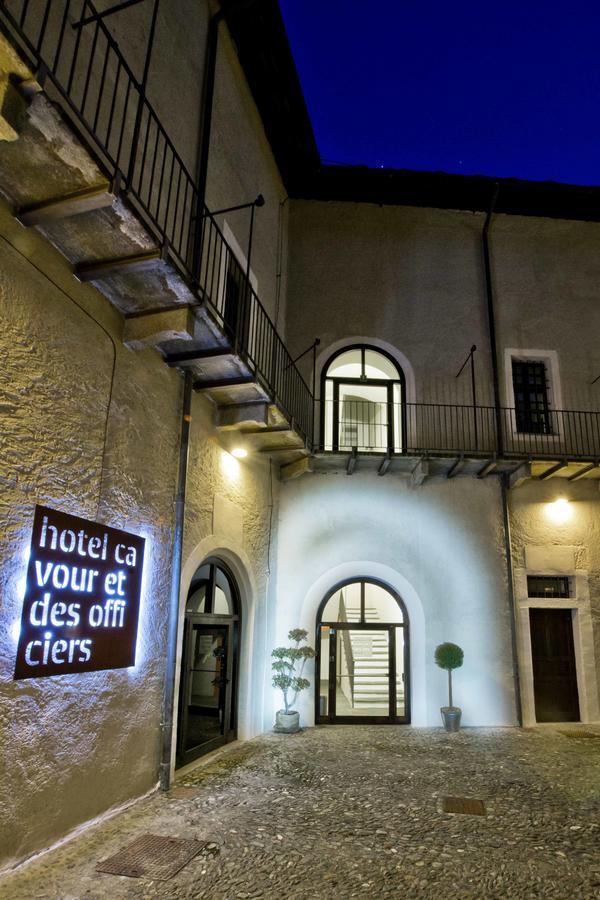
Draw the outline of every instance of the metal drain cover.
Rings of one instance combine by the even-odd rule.
[[[482,800],[470,798],[443,797],[443,811],[447,813],[485,816],[486,810]]]
[[[140,837],[111,857],[99,863],[96,868],[97,872],[132,877],[147,877],[159,880],[167,880],[178,872],[206,846],[206,842],[177,838],[152,835],[148,834]]]

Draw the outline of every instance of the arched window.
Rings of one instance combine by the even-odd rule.
[[[322,446],[324,450],[338,452],[350,451],[354,448],[363,452],[403,452],[403,420],[404,380],[403,373],[394,360],[383,351],[366,346],[354,346],[340,351],[330,359],[323,371],[322,400]]]
[[[406,723],[410,721],[409,662],[409,626],[407,613],[401,598],[386,585],[373,579],[357,578],[338,584],[322,601],[317,618],[316,658],[316,724],[339,723]]]

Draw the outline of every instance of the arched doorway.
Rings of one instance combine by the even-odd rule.
[[[322,405],[321,428],[321,444],[324,451],[343,452],[350,451],[354,448],[362,452],[379,452],[402,453],[405,441],[405,385],[403,372],[394,359],[381,349],[362,345],[354,345],[340,350],[331,357],[323,368],[321,395]]]
[[[410,722],[409,643],[409,623],[405,607],[400,597],[386,585],[373,579],[358,578],[344,581],[327,594],[320,606],[317,618],[316,651],[316,697],[315,720],[317,724],[348,723],[400,724]]]
[[[186,602],[182,651],[177,746],[177,764],[181,766],[237,737],[237,690],[240,635],[240,606],[237,586],[231,573],[221,560],[209,557],[196,571],[191,582]]]

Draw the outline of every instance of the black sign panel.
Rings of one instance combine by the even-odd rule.
[[[45,507],[36,506],[14,679],[19,679],[134,666],[142,579],[145,538]]]

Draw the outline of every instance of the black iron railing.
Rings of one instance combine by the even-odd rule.
[[[452,455],[459,454],[486,457],[496,454],[511,458],[570,459],[594,460],[600,458],[600,412],[550,410],[541,432],[520,432],[517,411],[512,408],[501,408],[499,418],[494,407],[425,403],[391,403],[363,400],[349,399],[336,401],[322,401],[316,405],[321,408],[319,447],[320,451],[351,452],[355,447],[359,452],[392,453],[413,455],[430,454]],[[498,418],[502,426],[502,442],[498,442],[497,425]]]
[[[250,364],[275,400],[311,444],[313,415],[312,395],[272,323],[213,218],[205,207],[200,209],[195,181],[162,125],[145,92],[102,19],[97,19],[82,27],[72,27],[97,13],[91,0],[0,0],[0,25],[36,74],[51,99],[60,106],[83,143],[89,148],[111,180],[125,190],[127,198],[178,270],[222,322],[240,317],[236,325],[226,322],[235,331],[236,349]],[[236,282],[238,294],[235,316],[232,310],[231,293]]]

